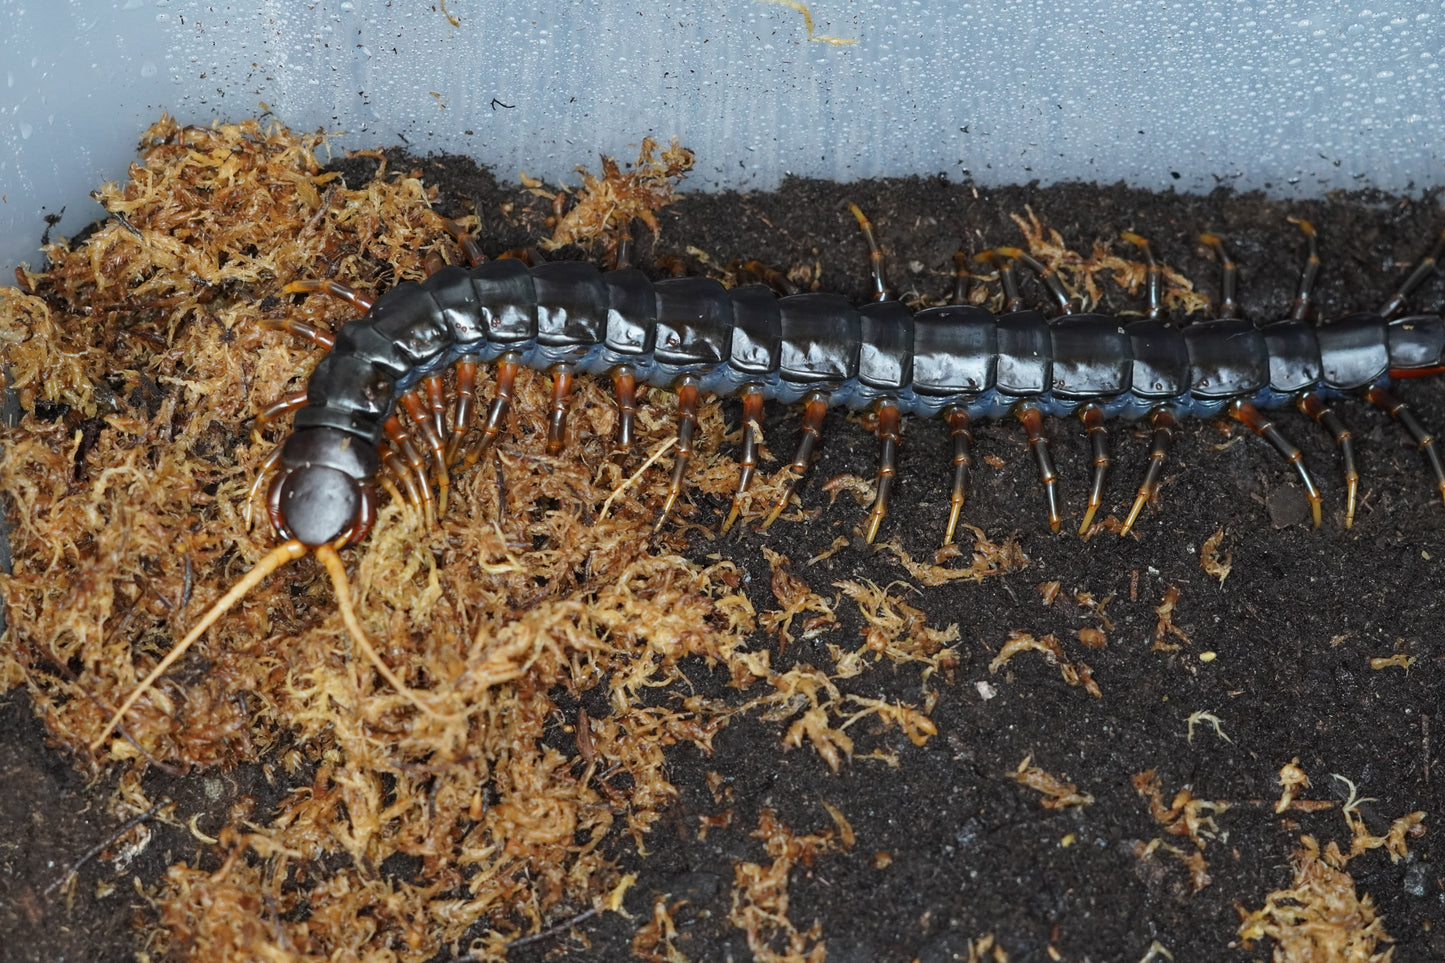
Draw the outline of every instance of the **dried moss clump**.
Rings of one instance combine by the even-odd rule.
[[[720,723],[684,708],[636,706],[638,690],[666,683],[684,656],[725,657],[750,625],[750,610],[726,599],[727,566],[704,570],[652,545],[648,486],[623,489],[624,466],[608,458],[614,406],[593,383],[584,385],[573,416],[575,440],[563,458],[547,459],[540,449],[547,387],[528,373],[498,466],[459,475],[443,522],[432,530],[406,504],[385,505],[375,535],[348,558],[363,621],[395,671],[426,696],[437,715],[421,714],[353,653],[318,567],[308,559],[267,580],[131,711],[101,757],[182,769],[265,760],[268,771],[294,785],[274,812],[234,811],[211,854],[173,867],[158,897],[166,947],[174,958],[362,958],[383,949],[405,959],[426,959],[481,919],[493,926],[472,952],[498,956],[508,939],[538,927],[560,901],[584,904],[616,883],[600,846],[614,828],[641,835],[675,794],[663,773],[663,748],[682,739],[706,746]],[[258,409],[300,387],[319,352],[271,328],[287,321],[335,327],[356,312],[332,299],[277,297],[280,287],[299,276],[339,277],[367,294],[422,275],[425,256],[458,257],[418,178],[385,171],[353,190],[314,159],[321,140],[253,122],[198,130],[164,119],[147,132],[129,182],[97,193],[114,218],[75,250],[56,242],[45,251],[52,265],[2,295],[5,361],[27,414],[6,436],[0,483],[15,501],[15,572],[3,582],[14,644],[0,669],[7,685],[26,684],[53,735],[81,752],[115,707],[213,599],[274,542],[265,525],[247,525],[248,490],[274,442],[246,430]],[[554,698],[603,686],[616,713],[585,721],[588,733],[557,736],[564,719]],[[394,856],[413,857],[419,870],[404,879],[378,869]],[[658,446],[668,430],[662,413],[649,417],[644,444]],[[591,760],[581,765],[574,747],[585,740]]]
[[[681,659],[724,663],[737,686],[765,679],[777,692],[747,704],[783,721],[806,708],[788,736],[808,740],[834,765],[853,748],[841,729],[870,714],[898,725],[919,743],[933,732],[924,710],[843,695],[831,681],[861,672],[861,651],[951,668],[953,631],[924,629],[921,613],[865,591],[877,630],[834,676],[805,665],[781,673],[743,644],[756,619],[728,562],[703,567],[680,557],[685,523],[651,535],[667,472],[643,472],[611,451],[616,405],[593,379],[579,383],[564,455],[544,454],[549,379],[524,371],[505,440],[477,466],[453,476],[449,509],[434,527],[404,502],[385,503],[372,536],[345,556],[360,617],[385,662],[432,710],[424,713],[355,652],[323,572],[307,558],[270,577],[229,613],[138,703],[97,755],[88,752],[116,707],[217,597],[275,544],[264,520],[253,526],[251,488],[288,419],[257,432],[255,415],[301,387],[321,352],[279,329],[336,328],[358,312],[335,298],[281,295],[295,278],[338,278],[367,296],[424,276],[428,257],[457,263],[462,257],[417,174],[380,167],[367,184],[347,184],[314,157],[324,141],[253,121],[195,129],[164,118],[146,133],[128,181],[96,192],[112,217],[81,244],[51,243],[46,270],[20,272],[20,288],[0,289],[0,352],[26,414],[4,432],[0,487],[11,497],[15,567],[1,582],[12,641],[0,655],[0,688],[25,685],[52,736],[95,767],[120,759],[131,767],[113,807],[122,816],[146,809],[140,774],[152,764],[174,771],[257,762],[284,791],[275,807],[239,799],[213,844],[171,867],[154,900],[161,925],[149,944],[175,960],[429,958],[449,945],[480,958],[502,958],[508,941],[626,889],[607,853],[609,840],[643,835],[676,794],[664,771],[664,749],[684,740],[703,748],[737,708],[677,693],[639,698],[680,678]],[[622,191],[632,218],[663,204],[691,156],[674,148],[634,177],[609,167],[573,210],[598,212],[598,199]],[[704,405],[694,477],[698,490],[725,493],[737,467],[717,454],[722,415]],[[661,453],[675,433],[672,396],[654,392],[639,423],[641,453]]]

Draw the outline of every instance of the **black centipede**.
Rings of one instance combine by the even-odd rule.
[[[289,562],[313,551],[330,574],[347,628],[389,683],[427,712],[433,711],[389,670],[365,638],[351,605],[339,549],[363,541],[375,521],[380,487],[420,507],[428,520],[445,507],[451,471],[465,438],[480,421],[481,441],[471,460],[492,447],[502,430],[522,367],[548,372],[554,382],[546,442],[549,455],[564,450],[572,385],[579,374],[609,376],[617,391],[619,450],[632,447],[640,384],[675,392],[679,414],[671,482],[656,524],[662,526],[684,490],[704,392],[741,399],[744,426],[738,485],[721,529],[733,527],[757,470],[760,424],[767,401],[803,404],[802,432],[781,495],[760,526],[771,526],[794,496],[815,454],[827,410],[838,406],[875,411],[880,451],[876,493],[863,536],[871,544],[885,520],[897,470],[903,416],[941,418],[951,438],[953,475],[944,542],[952,542],[966,500],[972,466],[973,424],[1012,417],[1022,422],[1045,491],[1050,529],[1059,531],[1063,516],[1044,417],[1078,417],[1087,433],[1094,464],[1089,500],[1079,531],[1087,532],[1104,498],[1110,462],[1107,421],[1146,421],[1152,434],[1149,465],[1121,532],[1127,535],[1156,491],[1180,418],[1229,415],[1271,444],[1298,472],[1318,528],[1323,498],[1300,454],[1265,411],[1295,406],[1326,430],[1339,448],[1345,476],[1345,526],[1354,520],[1359,478],[1352,437],[1333,405],[1359,395],[1397,420],[1421,449],[1444,496],[1445,468],[1432,436],[1389,389],[1392,380],[1445,373],[1445,317],[1406,313],[1409,299],[1445,254],[1445,231],[1380,308],[1313,324],[1313,289],[1320,265],[1313,226],[1300,222],[1309,249],[1295,298],[1281,319],[1262,324],[1239,316],[1236,267],[1218,236],[1200,235],[1222,263],[1221,294],[1213,317],[1182,325],[1163,316],[1160,268],[1144,238],[1126,233],[1148,264],[1147,308],[1138,319],[1077,310],[1057,274],[1022,250],[1004,247],[978,255],[997,272],[1006,300],[999,314],[966,302],[967,271],[961,257],[951,304],[914,310],[892,297],[869,220],[853,207],[870,249],[875,300],[859,306],[831,293],[781,294],[768,284],[729,287],[704,276],[654,281],[630,265],[604,271],[581,261],[486,260],[469,237],[457,233],[469,266],[434,264],[426,280],[399,284],[374,301],[336,280],[299,280],[282,288],[287,295],[321,292],[345,299],[365,313],[333,334],[291,320],[277,326],[327,350],[302,391],[263,411],[261,423],[294,409],[292,431],[268,458],[252,490],[282,542],[228,591],[122,704],[93,745],[101,743],[143,692],[207,629],[260,581]],[[1015,264],[1034,271],[1058,305],[1053,317],[1023,304]],[[480,415],[475,384],[482,364],[496,366],[496,389],[484,416]],[[455,388],[450,399],[442,376],[455,368]]]

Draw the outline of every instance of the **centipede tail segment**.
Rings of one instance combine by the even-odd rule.
[[[876,496],[862,533],[869,543],[881,533],[897,485],[905,416],[938,417],[950,435],[953,473],[944,543],[952,542],[966,504],[977,424],[1017,418],[1039,468],[1050,529],[1060,530],[1065,514],[1044,420],[1077,416],[1089,440],[1094,472],[1079,532],[1089,532],[1106,499],[1110,419],[1144,420],[1153,434],[1147,471],[1121,530],[1130,532],[1157,491],[1180,418],[1232,416],[1269,441],[1296,468],[1320,524],[1321,497],[1299,453],[1265,412],[1294,404],[1331,434],[1341,451],[1346,480],[1346,526],[1354,522],[1358,476],[1351,434],[1329,406],[1337,399],[1363,395],[1398,421],[1421,449],[1445,497],[1445,465],[1433,436],[1389,389],[1390,380],[1445,372],[1445,322],[1436,314],[1400,315],[1445,251],[1445,233],[1381,309],[1314,326],[1308,321],[1318,263],[1312,225],[1300,222],[1311,247],[1297,295],[1285,319],[1261,326],[1237,316],[1236,270],[1218,237],[1203,236],[1222,262],[1223,282],[1217,317],[1180,327],[1163,316],[1159,267],[1143,237],[1126,233],[1148,262],[1148,311],[1134,320],[1075,310],[1057,274],[1024,251],[1005,247],[978,257],[997,271],[1006,299],[1000,315],[966,303],[967,259],[956,258],[953,303],[914,311],[893,298],[872,226],[859,208],[850,206],[869,248],[875,300],[857,307],[833,293],[778,294],[764,283],[728,289],[712,278],[680,277],[655,282],[631,266],[604,272],[581,262],[485,261],[474,241],[450,224],[468,267],[431,264],[425,281],[402,283],[374,300],[335,280],[305,279],[286,284],[282,292],[337,296],[365,313],[333,334],[295,321],[275,325],[326,350],[301,393],[263,410],[258,426],[294,411],[291,433],[269,459],[253,488],[282,543],[225,593],[116,711],[97,746],[160,675],[224,613],[265,577],[308,553],[316,556],[331,577],[348,631],[385,679],[423,712],[437,715],[424,694],[409,689],[376,654],[354,613],[339,550],[365,538],[376,517],[380,490],[418,509],[428,524],[446,509],[452,469],[473,464],[498,444],[522,367],[549,373],[553,386],[545,444],[550,455],[566,451],[571,393],[579,375],[611,375],[619,409],[616,445],[625,453],[634,443],[639,386],[671,390],[678,398],[678,438],[658,525],[681,509],[703,394],[741,397],[743,426],[738,485],[722,527],[729,530],[746,511],[749,486],[756,474],[765,402],[803,403],[800,439],[764,529],[781,515],[806,476],[830,406],[874,410],[880,454]],[[1014,266],[1017,261],[1035,272],[1059,307],[1052,319],[1024,304]],[[480,365],[494,366],[494,388],[474,444],[465,445],[482,403],[476,388]],[[443,377],[449,367],[456,370],[450,398]]]

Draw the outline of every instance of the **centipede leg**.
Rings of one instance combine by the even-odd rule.
[[[378,486],[386,493],[389,499],[399,504],[416,504],[408,495],[404,495],[391,476],[386,473],[385,457],[391,449],[383,447],[381,452],[383,471],[378,471],[377,482]],[[392,475],[396,474],[393,469]]]
[[[1388,320],[1393,318],[1406,307],[1410,294],[1438,269],[1438,263],[1445,254],[1445,229],[1442,230],[1434,247],[1413,269],[1397,290],[1378,312],[1380,316]]]
[[[660,530],[682,491],[689,462],[693,453],[693,442],[698,422],[698,410],[700,395],[697,382],[691,378],[684,378],[676,387],[678,402],[678,434],[672,479],[667,496],[654,528],[654,533]]]
[[[901,432],[901,415],[898,405],[890,400],[879,404],[877,411],[878,419],[877,435],[880,442],[880,454],[876,495],[865,536],[865,543],[872,544],[887,513],[888,498],[896,476],[898,450]]]
[[[952,439],[954,473],[951,494],[951,508],[943,545],[952,544],[969,486],[972,463],[970,451],[973,440],[969,415],[962,407],[951,406],[943,412]]]
[[[1266,440],[1283,456],[1294,465],[1306,490],[1306,496],[1310,501],[1314,527],[1319,529],[1322,519],[1321,496],[1303,460],[1301,452],[1280,433],[1277,427],[1252,404],[1239,400],[1230,407],[1229,414]],[[1442,475],[1442,486],[1445,486],[1445,475]]]
[[[1219,318],[1239,318],[1239,308],[1236,296],[1238,272],[1237,266],[1228,253],[1221,238],[1209,233],[1203,233],[1199,235],[1200,241],[1213,250],[1220,261],[1222,269],[1221,291],[1220,300],[1216,313]]]
[[[822,425],[827,411],[829,396],[826,392],[812,392],[805,399],[805,408],[799,443],[794,459],[787,469],[791,473],[781,497],[761,526],[766,531],[781,514],[788,504],[809,467],[813,453],[821,436]]]
[[[1039,467],[1040,479],[1045,491],[1050,527],[1053,532],[1059,531],[1062,522],[1058,493],[1058,477],[1052,459],[1048,438],[1044,431],[1043,416],[1037,407],[1026,404],[1018,407],[1016,414],[1025,427],[1028,443],[1034,454]]]
[[[265,428],[285,414],[305,406],[308,400],[308,393],[306,389],[300,389],[281,398],[257,414],[253,422],[252,431],[253,442],[260,443],[262,439],[261,433]]]
[[[874,300],[879,301],[891,300],[892,296],[886,280],[884,266],[885,258],[877,242],[871,222],[860,208],[855,203],[849,202],[848,207],[855,218],[866,240],[869,250],[871,273],[875,289]]]
[[[1087,533],[1103,500],[1105,484],[1110,461],[1108,442],[1108,432],[1105,426],[1103,409],[1092,403],[1081,407],[1078,413],[1091,444],[1094,469],[1088,505],[1078,531],[1081,536]]]
[[[455,362],[457,399],[453,421],[446,448],[446,460],[449,465],[454,462],[462,440],[475,415],[474,406],[476,380],[478,367],[476,356],[467,355]]]
[[[1308,320],[1312,311],[1313,290],[1320,267],[1316,231],[1312,223],[1305,219],[1298,219],[1297,224],[1307,239],[1307,257],[1299,279],[1296,297],[1292,301],[1288,317],[1293,320]]]
[[[1143,256],[1147,267],[1146,294],[1146,318],[1157,319],[1163,317],[1162,292],[1162,269],[1154,257],[1149,241],[1140,235],[1127,231],[1121,233],[1121,238],[1138,248]]]
[[[743,407],[742,418],[742,450],[739,457],[740,471],[738,484],[729,513],[721,528],[721,533],[726,534],[739,516],[742,503],[756,470],[761,426],[764,410],[764,395],[761,389],[755,385],[745,389],[742,398]]]
[[[1162,405],[1150,412],[1150,422],[1153,433],[1150,454],[1150,461],[1136,498],[1120,533],[1120,537],[1128,536],[1134,526],[1143,508],[1153,497],[1157,490],[1164,466],[1177,431],[1177,422],[1171,409]]]
[[[282,289],[282,294],[309,293],[321,292],[343,300],[363,311],[369,311],[374,304],[373,300],[345,284],[333,279],[301,279],[285,285]]]
[[[614,388],[618,407],[618,418],[616,448],[624,452],[630,451],[634,442],[637,411],[635,370],[629,366],[621,366],[613,371]]]
[[[462,249],[463,255],[470,266],[475,267],[484,262],[485,258],[472,235],[450,219],[443,219],[442,223],[445,230],[449,233]]]
[[[380,450],[380,456],[383,467],[398,479],[405,489],[405,501],[420,511],[422,507],[422,490],[415,475],[398,450],[392,447],[382,446]]]
[[[422,509],[425,523],[428,528],[435,527],[436,517],[430,485],[426,475],[425,463],[413,444],[410,436],[398,417],[394,414],[383,423],[384,431],[397,448],[409,471],[419,483],[418,495]]]
[[[961,249],[954,253],[954,263],[955,267],[951,303],[961,305],[968,303],[968,290],[971,274],[968,269],[968,258]]]
[[[1438,487],[1445,498],[1445,467],[1442,463],[1441,455],[1433,437],[1416,418],[1409,407],[1386,389],[1380,386],[1375,386],[1368,390],[1366,397],[1374,404],[1389,413],[1391,417],[1402,425],[1427,459],[1436,478]]]
[[[438,514],[445,514],[447,507],[450,483],[449,472],[445,456],[443,441],[435,426],[432,412],[425,404],[419,390],[414,390],[403,395],[400,399],[412,422],[421,433],[423,439],[435,462],[439,497]],[[430,488],[429,483],[427,489],[429,494]]]
[[[372,483],[360,486],[360,504],[353,523],[340,537],[339,543],[345,545],[358,543],[368,535],[375,523],[378,510],[378,498],[376,488]]]
[[[446,423],[446,412],[447,404],[443,381],[440,375],[431,375],[423,379],[422,386],[426,393],[427,403],[431,413],[433,428],[438,438],[445,439],[448,434]]]
[[[278,445],[264,459],[257,472],[256,477],[248,491],[244,515],[247,528],[251,528],[253,506],[256,500],[261,494],[282,458],[283,446]]]
[[[1311,391],[1301,395],[1297,400],[1299,410],[1310,417],[1331,435],[1340,450],[1343,463],[1346,491],[1346,505],[1345,528],[1352,528],[1356,508],[1359,479],[1355,460],[1352,434],[1324,401],[1318,392]]]
[[[304,338],[324,350],[330,350],[334,346],[335,337],[332,332],[323,330],[306,322],[290,318],[275,319],[267,318],[260,322],[262,328],[283,331]]]
[[[551,455],[559,455],[565,445],[566,429],[574,377],[574,372],[571,366],[559,363],[552,368],[553,387],[546,445],[546,454]]]
[[[475,463],[490,447],[500,433],[513,399],[516,379],[521,366],[519,354],[510,352],[498,358],[496,378],[496,394],[490,406],[487,418],[483,428],[483,437],[478,449],[465,460],[468,466]]]
[[[1045,285],[1058,304],[1062,314],[1069,314],[1074,312],[1071,298],[1055,270],[1032,257],[1028,252],[1012,247],[998,247],[997,253],[1007,258],[1021,261],[1028,266]]]
[[[736,264],[737,273],[750,275],[765,284],[781,297],[799,293],[798,286],[791,281],[785,273],[757,259],[752,259]],[[729,268],[734,267],[730,262]]]
[[[1018,283],[1017,275],[1010,261],[993,250],[985,250],[975,255],[975,260],[989,265],[998,272],[1005,296],[1004,308],[1005,312],[1012,312],[1022,309],[1023,300]]]

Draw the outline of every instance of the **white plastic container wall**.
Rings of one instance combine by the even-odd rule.
[[[775,0],[519,2],[484,0],[383,4],[358,0],[240,5],[139,0],[47,4],[0,2],[4,91],[0,103],[0,268],[33,261],[48,217],[60,216],[51,231],[72,235],[103,212],[86,196],[101,181],[123,178],[139,133],[165,109],[189,124],[252,116],[267,108],[294,128],[336,131],[335,149],[405,143],[417,152],[464,152],[511,178],[520,171],[560,181],[601,152],[629,158],[641,137],[679,138],[700,160],[691,188],[771,188],[787,173],[838,179],[921,173],[995,183],[1078,179],[1204,193],[1221,184],[1289,197],[1360,187],[1411,193],[1443,184],[1440,143],[1445,127],[1445,4],[1389,0],[1367,7],[1326,1],[1144,0],[894,3],[816,0],[807,7]]]

